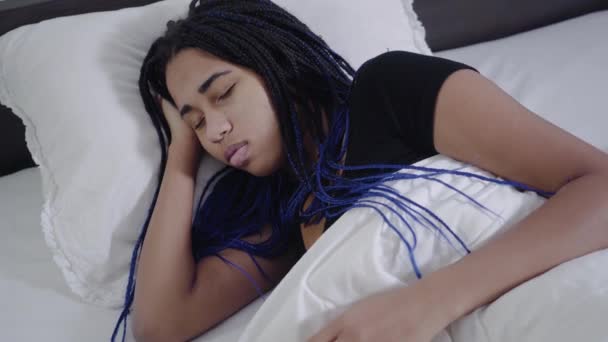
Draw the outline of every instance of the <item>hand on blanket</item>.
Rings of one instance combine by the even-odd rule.
[[[338,318],[331,322],[309,340],[308,342],[321,342],[368,341],[372,342],[385,341],[429,342],[444,328],[451,323],[447,308],[448,303],[444,302],[421,280],[408,287],[388,290],[368,297],[354,304]]]

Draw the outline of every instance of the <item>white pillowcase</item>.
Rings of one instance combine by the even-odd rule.
[[[409,258],[409,251],[399,237],[375,210],[364,208],[357,208],[349,211],[337,220],[305,254],[267,298],[243,332],[239,341],[305,341],[348,308],[352,303],[376,293],[392,288],[407,286],[417,281],[416,275]],[[470,250],[476,250],[500,233],[506,230],[544,203],[544,199],[532,192],[519,192],[510,186],[499,185],[475,179],[446,174],[435,177],[465,193],[499,216],[481,209],[468,199],[442,184],[422,179],[391,182],[391,188],[426,208],[439,217],[462,239]],[[444,229],[445,238],[440,235],[437,230],[423,226],[410,217],[404,215],[411,227],[411,231],[391,210],[375,205],[391,221],[409,243],[414,247],[414,232],[417,239],[414,255],[423,276],[459,260],[466,252],[453,236]],[[437,155],[414,164],[422,167],[457,170],[492,177],[490,173],[441,155]],[[451,342],[447,332],[443,331],[433,342]],[[396,206],[383,198],[373,198],[379,202],[384,203],[397,210]],[[461,341],[481,341],[485,339],[464,339]],[[409,173],[420,173],[405,169]]]
[[[305,341],[359,300],[389,289],[407,286],[417,281],[406,246],[374,210],[358,207],[345,213],[305,254],[267,298],[246,327],[238,341],[245,342],[286,341]],[[518,341],[606,341],[605,314],[608,310],[608,249],[574,259],[519,285],[496,300],[455,321],[435,337],[432,342],[460,342],[483,341],[507,342]],[[424,180],[403,180],[392,183],[392,187],[401,194],[427,208],[447,223],[471,250],[476,250],[509,229],[545,202],[543,198],[531,192],[519,192],[512,187],[447,174],[436,177],[465,193],[500,216],[500,218],[478,208],[472,202],[441,184]],[[453,247],[435,230],[424,227],[409,219],[417,238],[414,254],[423,276],[458,261],[465,253],[451,235],[447,234]],[[438,154],[414,165],[444,169],[457,169],[486,176],[490,173]],[[380,209],[413,246],[413,234],[389,209]],[[470,282],[483,281],[485,275],[481,274]],[[389,203],[384,199],[378,199],[383,203]]]
[[[160,151],[155,131],[143,106],[137,86],[141,63],[152,41],[163,32],[167,21],[185,15],[190,0],[167,0],[143,7],[60,18],[16,29],[0,38],[0,102],[10,107],[25,122],[27,146],[41,170],[45,200],[41,216],[41,222],[46,240],[71,289],[85,300],[102,306],[117,307],[122,305],[132,250],[148,211],[157,182]],[[366,60],[388,50],[405,50],[430,54],[430,50],[424,42],[424,32],[408,0],[357,1],[349,0],[281,0],[277,1],[306,23],[356,68]],[[214,160],[204,158],[197,182],[197,198],[203,184],[220,165]]]

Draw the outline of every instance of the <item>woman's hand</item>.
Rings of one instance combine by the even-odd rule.
[[[160,101],[161,108],[170,128],[172,140],[170,144],[170,151],[174,151],[185,155],[187,157],[194,158],[195,163],[199,161],[202,150],[201,145],[194,131],[181,116],[176,108],[171,103],[160,97],[156,100]]]
[[[314,335],[308,342],[320,342],[367,341],[371,342],[386,341],[429,342],[452,321],[450,314],[449,301],[442,300],[441,296],[431,290],[425,282],[421,280],[409,287],[405,287],[388,290],[368,297],[354,304],[345,312]]]

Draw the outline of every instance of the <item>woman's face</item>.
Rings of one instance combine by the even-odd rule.
[[[282,140],[277,115],[272,105],[262,78],[250,70],[224,61],[199,49],[189,48],[181,51],[171,59],[166,68],[166,81],[168,89],[182,117],[194,131],[204,149],[213,157],[224,163],[258,176],[267,176],[279,169],[285,162]]]

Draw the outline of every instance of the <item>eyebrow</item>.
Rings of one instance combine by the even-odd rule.
[[[200,94],[204,94],[211,86],[215,80],[221,77],[230,73],[231,73],[231,70],[224,70],[226,71],[217,72],[213,74],[204,82],[202,84],[199,88],[198,91]],[[190,105],[184,105],[180,111],[180,116],[183,116],[189,112],[192,108]]]

